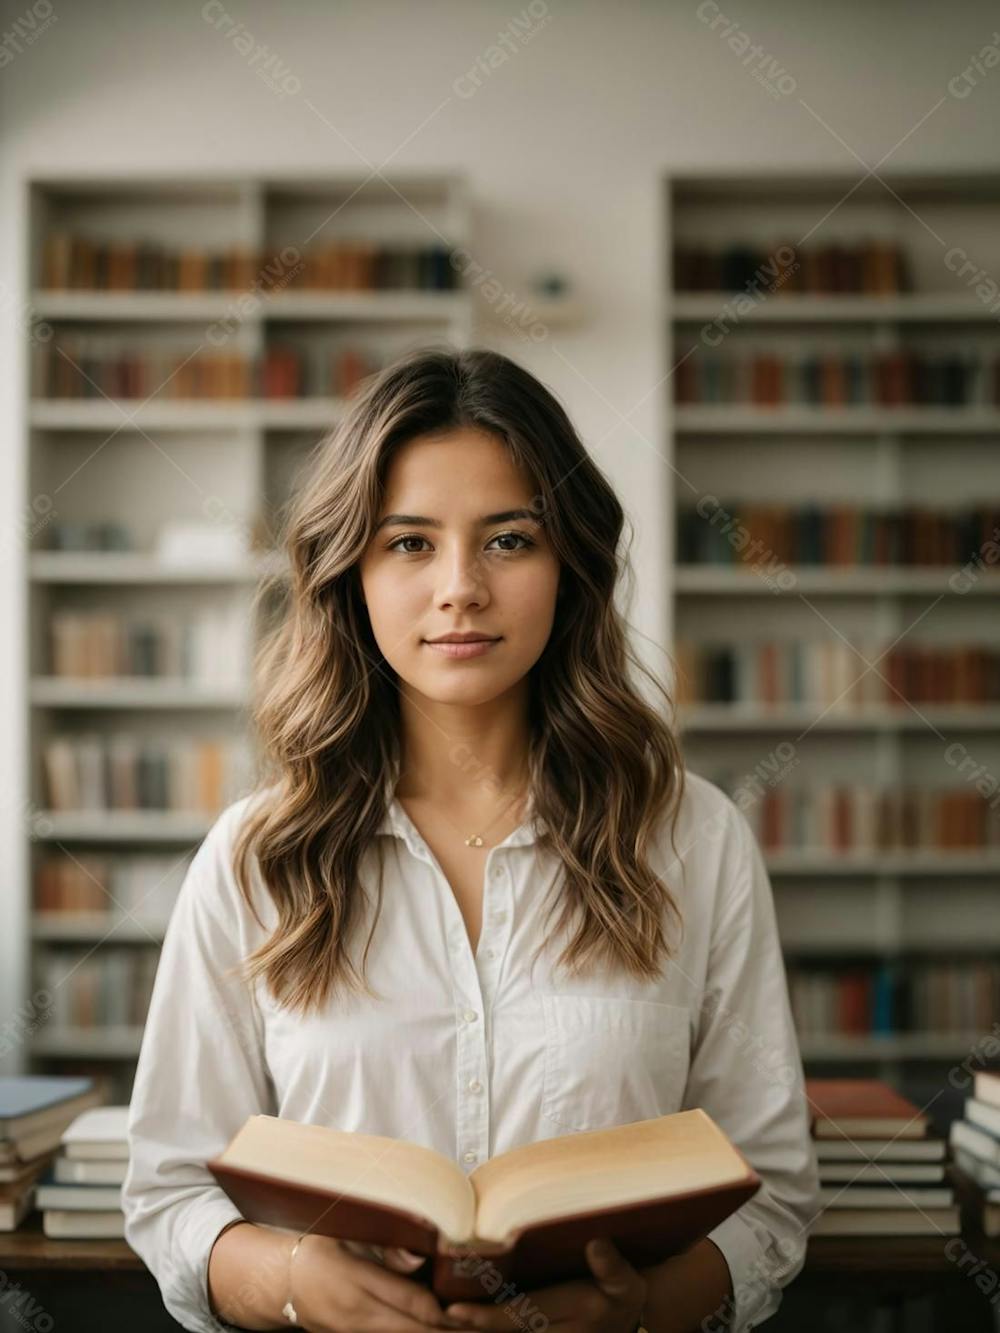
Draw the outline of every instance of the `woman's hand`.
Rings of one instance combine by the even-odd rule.
[[[523,1330],[539,1311],[559,1333],[632,1333],[639,1322],[646,1297],[646,1279],[629,1264],[611,1241],[591,1241],[584,1250],[594,1278],[552,1285],[529,1292],[515,1293],[504,1305],[455,1303],[446,1307],[445,1314],[461,1321],[464,1327],[509,1333],[514,1328]]]
[[[469,1330],[473,1326],[445,1318],[437,1298],[428,1288],[401,1275],[414,1273],[426,1259],[400,1247],[383,1248],[359,1242],[342,1242],[314,1233],[305,1234],[293,1263],[292,1288],[299,1326],[309,1333],[425,1333],[430,1329]]]

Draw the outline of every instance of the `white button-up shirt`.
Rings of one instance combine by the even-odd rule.
[[[224,974],[269,935],[277,914],[257,874],[253,891],[263,930],[238,891],[229,861],[234,834],[252,795],[228,806],[207,834],[184,881],[164,940],[139,1058],[129,1114],[130,1164],[122,1192],[126,1238],[156,1276],[167,1310],[187,1329],[219,1333],[207,1297],[207,1259],[218,1232],[240,1214],[204,1166],[256,1112],[407,1140],[436,1149],[469,1171],[492,1156],[533,1141],[702,1106],[741,1150],[764,1182],[757,1195],[710,1233],[729,1265],[736,1298],[726,1313],[739,1333],[774,1313],[782,1287],[802,1265],[808,1224],[819,1209],[817,1174],[768,876],[743,812],[711,782],[688,772],[673,847],[665,823],[650,860],[673,894],[685,919],[680,948],[654,981],[600,973],[571,979],[553,970],[561,939],[548,936],[544,912],[562,864],[537,847],[533,815],[486,855],[481,934],[474,953],[456,898],[432,853],[393,792],[377,841],[386,841],[383,903],[367,962],[367,977],[380,997],[331,1001],[320,1014],[301,1017],[279,1007],[263,988]],[[374,847],[362,858],[362,877],[374,911],[376,864]],[[360,960],[371,918],[363,913],[354,959]],[[532,954],[545,945],[532,973]]]

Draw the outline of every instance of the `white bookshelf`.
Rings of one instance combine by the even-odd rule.
[[[803,173],[762,177],[688,175],[665,182],[663,316],[668,517],[710,494],[738,515],[740,506],[823,504],[954,507],[1000,500],[1000,400],[964,406],[788,405],[769,407],[722,401],[676,404],[673,386],[679,363],[710,348],[725,354],[919,351],[1000,354],[996,316],[943,260],[946,248],[959,247],[990,273],[1000,273],[1000,178],[954,175],[888,177],[897,198],[879,183],[836,175]],[[1000,848],[832,853],[821,846],[766,854],[787,963],[801,967],[916,958],[963,961],[1000,958]],[[671,640],[701,643],[846,638],[945,645],[972,642],[1000,648],[1000,567],[984,568],[972,582],[952,581],[953,567],[796,567],[790,586],[780,587],[741,565],[675,565],[672,572]],[[795,761],[774,784],[968,787],[942,753],[956,742],[989,772],[1000,776],[1000,705],[855,708],[845,702],[836,707],[696,704],[680,713],[684,748],[690,767],[710,777],[725,771],[748,791],[767,789],[776,750]],[[718,251],[741,244],[769,255],[786,242],[798,251],[870,239],[898,244],[908,256],[914,289],[893,295],[765,293],[733,317],[735,292],[677,290],[672,256],[678,245]],[[987,1030],[803,1035],[807,1072],[858,1073],[916,1081],[964,1058]],[[720,342],[715,321],[729,311]]]
[[[470,208],[464,178],[430,174],[382,183],[359,176],[173,179],[48,178],[31,181],[28,192],[30,250],[25,288],[36,324],[23,330],[30,375],[24,408],[26,469],[28,773],[31,879],[21,890],[34,902],[34,872],[42,857],[60,852],[75,859],[182,855],[197,846],[215,817],[208,810],[51,810],[41,761],[46,741],[59,734],[246,738],[250,658],[262,627],[255,615],[255,593],[264,577],[275,587],[264,616],[280,593],[285,559],[272,548],[280,514],[311,448],[341,420],[349,400],[314,384],[309,396],[293,398],[176,398],[169,395],[50,397],[39,386],[40,343],[68,338],[93,345],[232,351],[254,359],[273,346],[291,346],[317,365],[349,349],[377,366],[420,344],[468,346],[473,338],[474,296],[457,282],[452,289],[318,290],[264,282],[250,290],[56,290],[42,284],[45,240],[66,232],[107,243],[153,242],[174,250],[224,251],[234,245],[258,252],[307,254],[326,245],[362,242],[409,250],[470,244]],[[114,612],[120,617],[222,615],[236,605],[241,628],[226,679],[199,680],[188,676],[70,677],[55,674],[49,646],[52,613]],[[142,1028],[56,1026],[41,1022],[23,1053],[25,1069],[109,1071],[116,1096],[127,1098]],[[69,915],[28,910],[32,987],[44,953],[75,946],[155,948],[163,929],[122,915],[112,910]],[[158,554],[157,535],[170,520],[193,521],[207,516],[246,535],[243,555],[178,562]],[[55,520],[84,524],[113,520],[127,527],[132,542],[123,550],[48,550],[47,531]]]

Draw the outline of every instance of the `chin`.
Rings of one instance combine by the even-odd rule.
[[[488,703],[504,692],[508,687],[506,683],[486,678],[485,673],[481,679],[466,679],[442,680],[440,676],[430,679],[423,676],[408,681],[412,688],[429,700],[437,703],[470,706],[476,706]]]

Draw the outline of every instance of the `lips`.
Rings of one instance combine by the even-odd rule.
[[[469,658],[481,656],[488,653],[501,642],[501,638],[491,638],[478,637],[470,639],[425,640],[424,645],[441,655],[453,658]]]
[[[430,643],[464,643],[487,642],[495,642],[499,636],[473,635],[448,635],[438,639],[426,640]]]

